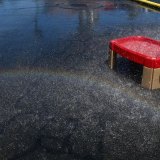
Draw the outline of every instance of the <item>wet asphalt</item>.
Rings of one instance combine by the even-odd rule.
[[[108,45],[110,40],[116,38],[133,35],[138,35],[147,36],[159,40],[160,38],[160,28],[159,24],[160,20],[159,12],[145,8],[136,3],[129,1],[116,1],[58,0],[30,0],[26,1],[22,0],[0,0],[0,160],[113,160],[159,160],[160,154],[160,113],[159,109],[160,105],[160,89],[151,91],[141,87],[142,66],[132,63],[118,56],[117,70],[110,70],[107,64],[108,58]]]

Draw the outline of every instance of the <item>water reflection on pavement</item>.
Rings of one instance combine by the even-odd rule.
[[[159,23],[160,19],[159,13],[150,10],[140,6],[136,3],[128,1],[124,1],[68,0],[13,0],[0,0],[0,112],[0,159],[4,160],[49,159],[86,159],[90,160],[95,159],[114,159],[159,159],[160,150],[159,143],[160,137],[159,90],[151,91],[141,88],[140,84],[142,71],[142,66],[137,65],[130,62],[119,57],[117,71],[111,71],[106,64],[108,57],[108,42],[112,39],[132,35],[141,35],[148,36],[155,39],[160,39],[159,33],[160,29]]]

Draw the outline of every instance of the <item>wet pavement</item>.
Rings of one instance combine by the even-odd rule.
[[[125,1],[67,0],[13,0],[0,0],[0,160],[61,160],[65,159],[72,160],[122,160],[127,159],[135,160],[139,159],[152,160],[158,160],[160,155],[160,90],[150,91],[141,87],[140,84],[142,73],[142,66],[132,63],[118,56],[118,63],[117,70],[110,70],[107,65],[108,55],[108,44],[111,39],[132,35],[141,35],[160,40],[160,28],[159,24],[160,20],[159,12],[145,8],[136,3],[129,1]]]

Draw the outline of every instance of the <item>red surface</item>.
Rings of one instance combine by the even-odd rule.
[[[160,41],[154,40],[146,37],[138,36],[131,36],[129,37],[117,39],[110,41],[110,47],[113,51],[130,60],[143,65],[150,68],[160,68]]]

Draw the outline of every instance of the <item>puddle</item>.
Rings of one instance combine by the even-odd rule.
[[[28,160],[32,159],[45,160],[96,160],[109,159],[113,160],[122,159],[149,159],[156,160],[160,158],[159,135],[160,135],[159,90],[151,91],[143,89],[140,85],[140,81],[142,72],[142,66],[138,66],[127,61],[119,57],[117,71],[110,70],[106,62],[108,59],[108,45],[110,40],[132,35],[138,35],[147,36],[159,40],[160,25],[159,27],[160,18],[159,13],[141,7],[135,3],[128,1],[111,0],[109,1],[83,0],[79,1],[73,0],[0,0],[0,111],[0,159],[21,160]]]

